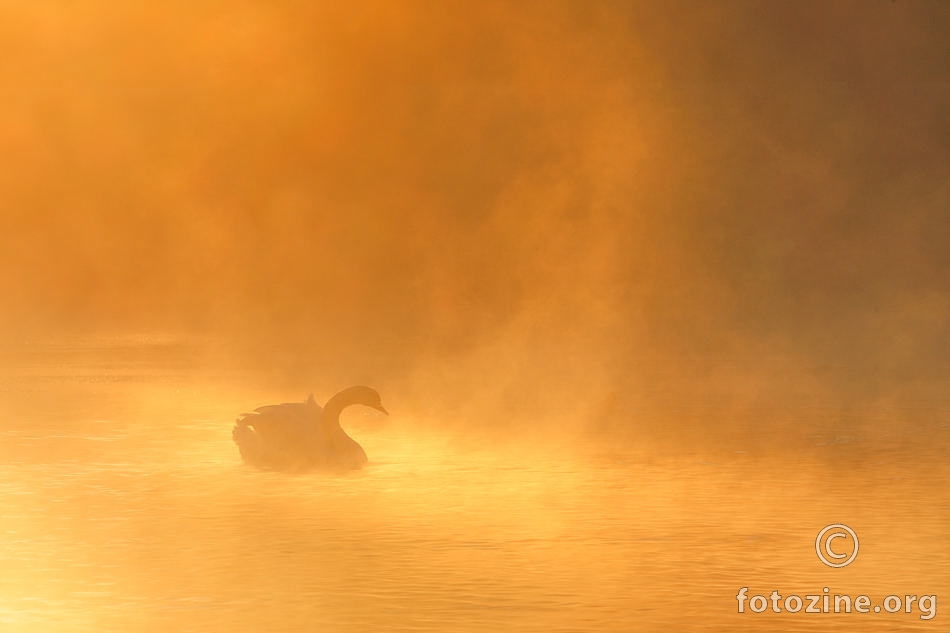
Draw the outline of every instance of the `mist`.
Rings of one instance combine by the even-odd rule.
[[[197,346],[197,368],[239,367],[278,399],[324,393],[357,381],[378,385],[397,410],[443,415],[440,423],[485,428],[571,428],[614,437],[667,427],[668,411],[711,403],[737,413],[712,422],[678,418],[676,433],[699,431],[699,442],[711,442],[757,410],[792,411],[807,407],[945,406],[950,353],[950,221],[949,8],[940,2],[735,2],[363,3],[342,7],[284,0],[270,3],[171,2],[144,8],[109,2],[4,3],[0,8],[0,143],[6,149],[0,174],[0,339],[12,343],[121,336]],[[776,414],[754,425],[765,433]],[[913,424],[902,416],[878,424]]]
[[[925,631],[950,586],[948,433],[950,423],[950,3],[939,0],[707,1],[213,1],[0,0],[0,627],[5,633],[466,632],[692,631]],[[793,608],[795,596],[835,603],[835,612]],[[872,612],[838,613],[839,595],[870,606]]]

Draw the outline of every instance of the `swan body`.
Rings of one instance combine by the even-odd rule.
[[[367,462],[366,454],[360,445],[344,432],[338,419],[344,408],[358,403],[388,414],[376,390],[363,386],[356,386],[344,390],[335,395],[321,408],[316,402],[312,394],[306,401],[263,406],[250,413],[243,414],[237,419],[232,436],[244,461],[257,467],[274,470],[297,471],[320,469],[358,469]]]

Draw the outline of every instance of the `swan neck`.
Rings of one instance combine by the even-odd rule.
[[[346,392],[341,392],[332,397],[325,405],[322,418],[324,426],[330,428],[340,428],[339,417],[343,410],[348,406],[355,403],[349,401]]]

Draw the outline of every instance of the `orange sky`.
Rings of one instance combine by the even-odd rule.
[[[168,2],[145,8],[104,1],[5,3],[0,8],[0,247],[1,340],[89,332],[168,332],[217,337],[252,350],[298,344],[384,373],[463,366],[467,384],[479,389],[499,367],[509,377],[542,371],[545,387],[589,384],[604,392],[637,384],[748,379],[767,390],[829,383],[837,393],[880,393],[940,386],[950,374],[946,320],[950,313],[949,81],[950,8],[938,2],[744,2],[346,3]]]

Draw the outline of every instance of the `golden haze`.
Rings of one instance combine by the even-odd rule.
[[[735,614],[735,591],[811,593],[826,584],[850,594],[943,593],[948,570],[946,466],[950,262],[948,5],[923,0],[812,2],[302,2],[0,1],[0,537],[0,631],[20,633],[426,630],[436,631],[726,630],[928,629],[918,617],[748,617]],[[372,466],[348,478],[288,477],[243,468],[228,434],[235,415],[263,404],[332,393],[358,382],[379,388],[392,420],[349,411],[343,425],[366,447]],[[817,529],[836,520],[851,524],[864,539],[857,564],[831,576],[809,549]]]

